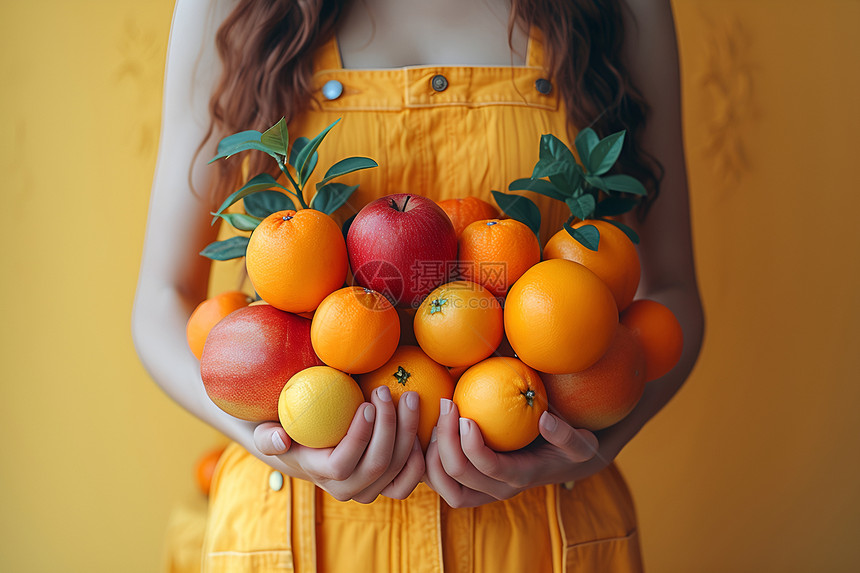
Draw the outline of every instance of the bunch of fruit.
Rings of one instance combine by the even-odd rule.
[[[359,405],[379,386],[387,385],[395,403],[405,391],[416,391],[420,398],[419,440],[426,449],[439,414],[440,398],[453,399],[463,416],[476,421],[488,446],[501,452],[522,448],[539,436],[538,420],[548,408],[576,427],[597,430],[618,422],[635,407],[647,381],[668,373],[681,354],[681,328],[668,308],[651,300],[633,301],[640,273],[634,233],[610,217],[636,205],[627,196],[645,193],[634,179],[605,174],[617,158],[624,134],[600,140],[587,130],[576,139],[583,167],[560,141],[547,135],[541,139],[541,159],[530,179],[512,182],[510,190],[530,190],[564,201],[571,209],[571,220],[541,249],[537,235],[540,225],[538,208],[523,195],[492,193],[509,218],[502,218],[495,206],[473,197],[436,202],[420,195],[404,193],[382,197],[363,207],[341,230],[329,215],[346,201],[355,188],[331,182],[337,176],[376,165],[367,158],[347,158],[328,169],[308,206],[303,189],[316,163],[316,148],[334,124],[312,140],[297,139],[290,147],[283,120],[266,132],[243,132],[222,141],[216,159],[252,148],[271,154],[293,188],[288,190],[269,175],[257,176],[226,200],[215,215],[253,234],[213,244],[202,253],[216,260],[244,256],[249,279],[261,300],[253,303],[240,293],[225,293],[202,303],[188,321],[189,344],[201,360],[202,380],[212,401],[231,415],[251,421],[279,420],[293,441],[311,447],[333,447],[343,438]],[[226,208],[244,198],[245,214],[226,214]]]

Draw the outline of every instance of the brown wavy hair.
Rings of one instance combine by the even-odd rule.
[[[509,43],[515,26],[534,26],[542,32],[554,83],[563,98],[572,132],[590,126],[602,137],[623,129],[627,131],[624,149],[614,170],[634,176],[644,182],[649,192],[639,211],[642,217],[658,194],[663,172],[662,165],[639,146],[639,138],[648,114],[647,103],[632,82],[621,60],[621,51],[625,36],[621,0],[512,0],[508,25]],[[210,124],[207,141],[216,133],[227,134],[249,129],[263,130],[285,115],[287,120],[302,112],[312,99],[313,52],[333,36],[347,2],[343,0],[241,0],[217,31],[216,46],[223,64],[222,76],[210,100]],[[212,199],[217,201],[230,191],[236,180],[238,164],[234,162],[217,162],[221,171]],[[272,170],[271,160],[261,154],[250,154],[250,173]]]

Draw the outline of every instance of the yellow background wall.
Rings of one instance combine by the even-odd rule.
[[[860,128],[858,1],[675,0],[684,75],[686,132],[699,272],[708,320],[707,342],[697,368],[685,388],[621,455],[620,462],[639,506],[647,568],[661,572],[855,571],[860,565],[860,466],[858,322],[860,318],[860,234],[854,221],[860,202],[855,166]],[[0,433],[4,439],[0,480],[0,571],[147,572],[159,570],[164,527],[176,507],[202,507],[191,475],[195,457],[221,439],[170,402],[147,378],[132,349],[129,323],[159,126],[161,75],[172,6],[170,0],[107,1],[17,0],[0,6],[0,167],[4,216],[0,231],[2,282]]]

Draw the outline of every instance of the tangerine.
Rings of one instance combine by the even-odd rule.
[[[621,315],[620,319],[621,323],[630,328],[639,339],[644,349],[646,365],[646,382],[658,379],[670,372],[680,359],[683,348],[683,330],[678,320],[669,308],[655,300],[641,299],[633,302]]]
[[[518,359],[507,357],[491,357],[469,368],[458,380],[453,399],[458,407],[460,416],[473,420],[479,427],[486,445],[495,451],[510,451],[519,449],[531,443],[539,434],[539,419],[547,407],[546,391],[538,373]]]
[[[497,297],[504,297],[512,284],[528,269],[540,261],[541,253],[538,239],[528,226],[514,219],[491,219],[470,223],[462,232],[459,239],[459,267],[462,278],[481,284]]]
[[[219,460],[225,449],[225,446],[220,446],[204,453],[197,461],[195,465],[195,476],[198,487],[203,494],[208,496],[210,491],[215,469]]]
[[[278,411],[280,423],[292,440],[307,447],[318,448],[335,447],[345,436],[358,408],[363,402],[362,393],[354,379],[348,375],[328,366],[312,366],[293,375],[282,389],[278,403]]]
[[[593,225],[598,229],[600,236],[597,251],[592,251],[583,245],[563,229],[550,238],[543,250],[543,259],[565,259],[582,264],[599,276],[607,284],[615,298],[619,312],[632,302],[639,284],[641,269],[638,253],[634,244],[623,231],[611,223],[600,220],[585,220],[571,226],[577,228],[587,225]]]
[[[503,311],[496,297],[484,287],[469,281],[454,281],[438,287],[428,295],[417,310],[414,320],[414,333],[420,347],[435,361],[448,366],[466,366],[474,364],[490,356],[503,340]]]
[[[439,418],[441,398],[451,399],[454,392],[454,381],[447,368],[434,361],[417,346],[400,346],[386,364],[374,371],[356,376],[366,400],[370,400],[371,393],[380,386],[385,385],[389,388],[395,407],[402,394],[409,391],[417,391],[419,398],[419,423],[417,434],[422,447],[426,452],[433,429]]]
[[[311,339],[314,350],[324,363],[339,370],[354,374],[371,371],[383,365],[396,350],[400,337],[400,320],[395,307],[380,293],[364,287],[343,287],[328,295],[320,304],[313,316],[311,328]]]
[[[482,220],[498,218],[500,214],[497,208],[491,204],[477,197],[470,196],[468,197],[447,199],[436,202],[446,213],[451,220],[458,238],[467,225],[473,222]]]
[[[303,209],[298,211],[288,210],[273,213],[264,219],[251,234],[246,251],[246,266],[249,278],[259,296],[267,302],[279,309],[296,313],[313,311],[326,296],[344,284],[348,268],[346,246],[340,228],[329,215],[312,209]]]
[[[632,331],[622,324],[618,324],[612,341],[606,352],[595,364],[583,371],[565,374],[541,374],[552,410],[574,427],[596,431],[613,425],[629,414],[643,394],[645,383],[645,354],[641,344]]]
[[[610,290],[598,276],[581,264],[561,259],[552,259],[539,263],[528,270],[511,289],[505,302],[504,316],[505,330],[509,343],[520,359],[531,367],[543,372],[561,374],[583,370],[594,364],[607,350],[614,334],[618,316],[615,300]]]
[[[244,293],[237,291],[227,291],[205,300],[198,305],[189,317],[186,327],[186,336],[189,347],[198,360],[201,358],[206,339],[212,328],[222,319],[234,311],[249,305],[254,300]]]

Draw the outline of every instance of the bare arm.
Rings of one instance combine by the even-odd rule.
[[[696,279],[690,225],[689,200],[682,131],[679,63],[673,16],[669,0],[628,0],[625,14],[626,42],[623,55],[633,80],[652,107],[641,145],[661,162],[665,170],[660,196],[644,222],[627,221],[639,231],[642,276],[637,297],[659,301],[671,309],[679,320],[684,332],[684,349],[680,361],[668,375],[647,384],[642,398],[633,411],[619,423],[594,435],[589,432],[572,428],[562,420],[548,413],[541,418],[540,429],[547,444],[508,454],[498,454],[485,447],[473,421],[459,425],[456,404],[444,408],[437,427],[437,439],[427,452],[428,482],[453,506],[470,506],[510,497],[528,487],[584,478],[608,465],[645,424],[664,407],[685,381],[695,364],[703,339],[704,319]]]
[[[380,493],[394,497],[405,497],[415,487],[425,468],[415,434],[418,419],[417,406],[408,409],[409,400],[401,400],[397,414],[390,397],[378,392],[369,403],[359,407],[348,434],[336,448],[313,449],[294,444],[288,449],[274,445],[271,437],[277,433],[288,446],[289,439],[277,423],[260,425],[235,418],[218,409],[207,396],[201,379],[199,363],[188,348],[185,336],[185,325],[194,307],[206,297],[210,264],[197,253],[217,237],[210,223],[208,196],[214,170],[205,164],[214,153],[215,137],[195,160],[194,155],[208,128],[208,101],[220,71],[213,35],[231,3],[208,0],[179,0],[176,5],[170,38],[165,79],[161,140],[152,191],[140,273],[132,319],[133,338],[139,357],[155,382],[184,409],[245,447],[250,452],[274,468],[290,476],[311,480],[339,498],[370,502]],[[199,197],[192,192],[187,177],[193,163],[193,181]]]

